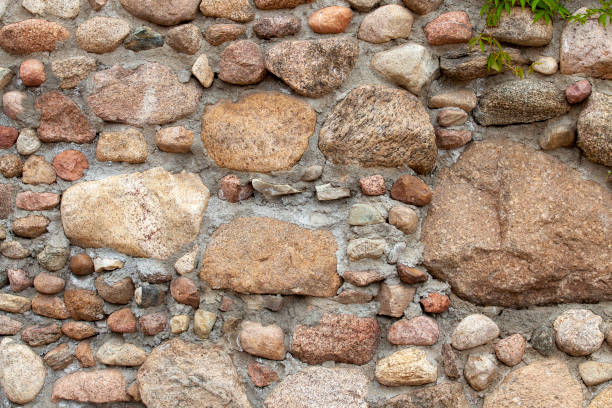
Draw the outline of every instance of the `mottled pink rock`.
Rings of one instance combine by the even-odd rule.
[[[265,387],[275,382],[279,381],[278,374],[273,370],[261,364],[254,363],[250,363],[248,367],[248,373],[251,380],[256,387]]]
[[[264,56],[260,46],[255,42],[248,40],[243,40],[234,43],[225,48],[221,56],[219,77],[222,81],[233,84],[240,85],[256,84],[263,80],[267,73],[264,63]]]
[[[29,191],[18,193],[16,197],[16,206],[21,209],[29,211],[40,211],[53,209],[60,203],[60,198],[59,194],[46,192],[44,193],[40,193]]]
[[[364,271],[345,271],[342,277],[345,281],[359,287],[367,286],[373,283],[382,281],[385,278],[376,271],[372,270],[366,270]]]
[[[446,295],[436,292],[428,294],[424,299],[423,297],[420,302],[425,312],[437,314],[445,312],[450,306],[450,298]]]
[[[566,88],[565,92],[567,101],[571,104],[575,104],[579,103],[583,101],[591,95],[592,89],[591,84],[587,78],[582,80],[578,81]]]
[[[386,192],[386,188],[385,181],[382,175],[374,175],[366,177],[360,179],[360,186],[363,194],[369,196],[373,196],[384,195]]]
[[[235,203],[249,198],[253,195],[254,191],[252,184],[248,183],[242,187],[240,179],[234,175],[227,175],[221,179],[220,183],[220,187],[218,193],[218,197],[223,200],[227,201],[231,203]]]
[[[74,181],[78,180],[84,176],[84,171],[89,168],[89,162],[84,154],[75,150],[66,150],[55,156],[52,163],[58,177],[67,181]]]
[[[441,45],[450,44],[467,43],[472,37],[472,27],[467,13],[463,11],[453,11],[442,14],[430,22],[423,28],[428,41],[432,45]]]
[[[43,63],[39,60],[35,59],[27,59],[21,63],[19,73],[20,78],[22,82],[25,86],[35,87],[39,86],[46,81],[46,76]]]
[[[90,143],[95,137],[95,131],[88,121],[86,116],[72,100],[57,91],[52,91],[44,94],[36,99],[35,108],[41,111],[41,121],[38,130],[38,136],[41,141],[46,143],[57,142]]]
[[[10,91],[3,94],[2,99],[2,105],[3,111],[5,115],[14,120],[18,120],[18,116],[25,111],[24,102],[26,104],[27,96],[24,92],[18,91]]]
[[[25,55],[36,52],[51,52],[55,50],[57,42],[64,41],[70,36],[70,32],[60,24],[40,19],[29,19],[6,25],[0,29],[0,47],[10,54],[19,55]]]
[[[472,140],[472,131],[468,130],[464,130],[448,129],[437,128],[435,131],[436,139],[436,144],[439,149],[448,150],[455,149],[464,146]]]
[[[32,286],[33,281],[27,274],[24,270],[20,269],[8,269],[7,274],[10,285],[12,291],[16,292],[20,292]]]
[[[162,129],[157,132],[155,136],[155,140],[156,144],[161,151],[172,153],[190,153],[194,138],[194,132],[187,129],[182,126],[175,126]]]
[[[518,333],[500,340],[495,346],[495,354],[500,361],[506,365],[511,367],[520,363],[525,352],[526,346],[526,342],[523,336]]]
[[[391,326],[387,336],[388,341],[393,344],[402,345],[431,346],[437,342],[439,334],[439,328],[436,321],[426,316],[419,316],[409,320],[403,319],[396,322]]]
[[[165,313],[159,312],[150,314],[140,317],[139,322],[141,330],[143,334],[149,336],[153,336],[164,331],[166,327],[167,317]]]
[[[57,380],[53,386],[51,401],[56,403],[62,400],[69,400],[81,402],[86,402],[99,404],[104,403],[127,402],[131,399],[126,391],[127,385],[123,374],[117,369],[104,369],[106,370],[84,371],[78,371],[67,375]]]
[[[0,126],[0,149],[8,149],[14,145],[18,137],[18,133],[17,129],[10,127]]]
[[[136,333],[136,322],[135,318],[133,314],[129,308],[125,308],[114,312],[110,314],[107,320],[107,325],[110,330],[117,333]]]

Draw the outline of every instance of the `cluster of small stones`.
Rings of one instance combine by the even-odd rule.
[[[0,0],[0,405],[121,404],[150,407],[256,407],[591,408],[612,407],[612,196],[605,175],[612,162],[612,30],[591,19],[584,24],[533,22],[531,10],[512,9],[490,33],[507,47],[514,63],[536,70],[525,80],[486,69],[486,55],[470,49],[467,43],[485,23],[478,12],[482,1],[426,0],[164,0]]]

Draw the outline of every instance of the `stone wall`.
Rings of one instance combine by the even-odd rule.
[[[179,0],[0,0],[0,174],[0,406],[54,406],[251,407],[602,407],[612,405],[612,199],[607,174],[612,162],[612,30],[589,20],[585,25],[531,23],[531,14],[514,9],[492,33],[505,43],[517,66],[539,61],[527,79],[486,71],[486,55],[470,51],[466,41],[484,28],[480,0]]]

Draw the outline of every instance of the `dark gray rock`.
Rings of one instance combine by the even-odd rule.
[[[131,50],[136,52],[155,48],[162,47],[164,43],[164,36],[156,32],[149,27],[145,26],[142,26],[135,29],[131,36],[125,41],[124,47]]]

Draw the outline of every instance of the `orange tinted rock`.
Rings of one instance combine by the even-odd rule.
[[[405,283],[410,284],[414,284],[426,282],[428,279],[428,274],[418,269],[409,267],[406,265],[399,263],[396,266],[396,267],[400,280]]]
[[[472,28],[468,14],[464,11],[453,11],[442,14],[430,22],[423,28],[428,41],[432,45],[439,45],[463,43],[467,43],[472,37]]]
[[[450,306],[450,298],[446,295],[436,292],[428,294],[424,299],[423,297],[420,302],[423,307],[424,311],[428,313],[434,313],[436,314],[445,312]]]
[[[246,30],[245,26],[238,24],[215,24],[207,28],[205,34],[205,38],[212,46],[217,46],[225,42],[232,41],[245,34]]]
[[[353,14],[350,8],[338,6],[331,6],[318,10],[310,16],[308,23],[312,30],[321,34],[335,34],[344,32],[352,20]]]
[[[167,316],[163,313],[159,312],[150,314],[140,317],[139,321],[140,327],[144,335],[153,336],[165,330],[167,320]]]
[[[37,87],[46,81],[46,76],[43,63],[36,59],[27,59],[21,63],[19,73],[20,78],[22,82],[25,86]]]
[[[41,119],[40,124],[37,130],[40,141],[47,143],[52,142],[72,142],[81,144],[92,142],[95,137],[95,131],[82,111],[70,98],[57,91],[52,91],[44,94],[37,98],[35,102],[35,108],[41,111]]]
[[[175,300],[180,303],[189,305],[196,309],[199,307],[200,302],[200,298],[199,293],[197,287],[194,282],[190,279],[185,277],[178,277],[171,282],[170,289],[172,295]]]
[[[15,154],[9,154],[0,156],[0,173],[6,178],[19,177],[22,173],[23,165],[19,156]]]
[[[12,127],[0,126],[0,149],[7,149],[13,146],[17,139],[19,134],[17,130]]]
[[[74,357],[67,343],[62,343],[47,353],[44,358],[45,363],[54,370],[62,370],[68,366],[72,362]]]
[[[376,298],[380,304],[378,312],[379,315],[384,315],[394,317],[401,317],[404,313],[404,311],[412,301],[416,292],[416,288],[412,287],[408,287],[402,284],[396,285],[381,284],[380,290]]]
[[[83,177],[84,171],[89,168],[89,162],[84,154],[75,150],[67,150],[57,154],[53,160],[53,166],[58,176],[64,180],[69,181],[76,181]]]
[[[84,340],[83,342],[79,343],[75,350],[75,356],[78,360],[83,368],[87,368],[95,366],[95,360],[94,355],[89,342]]]
[[[419,206],[423,206],[428,205],[432,198],[432,194],[428,186],[420,179],[416,177],[408,175],[404,175],[399,177],[392,187],[391,190],[391,197],[396,200],[404,202],[404,203]]]
[[[264,326],[258,322],[248,321],[243,321],[241,331],[239,337],[239,341],[241,346],[244,351],[252,355],[273,360],[283,360],[285,356],[286,350],[284,342],[284,335],[283,331],[279,326],[275,325]]]
[[[62,299],[58,297],[47,295],[37,294],[32,300],[31,306],[34,313],[43,316],[60,320],[64,320],[69,318],[70,314],[66,305]]]
[[[279,381],[278,374],[273,370],[261,364],[254,363],[250,363],[248,367],[248,373],[251,380],[255,386],[260,387],[265,387],[275,382]]]
[[[465,145],[472,140],[472,131],[468,130],[464,130],[446,129],[438,128],[435,130],[436,140],[436,144],[439,149],[448,150],[455,149]]]
[[[155,136],[155,140],[156,144],[161,151],[173,153],[189,153],[194,140],[194,132],[186,129],[182,126],[176,126],[174,127],[165,128],[158,131]]]
[[[115,304],[128,304],[134,295],[135,288],[131,278],[127,277],[118,281],[111,285],[111,284],[106,283],[104,276],[98,276],[95,281],[95,285],[99,295],[107,302]]]
[[[99,403],[128,402],[130,398],[126,391],[127,385],[123,374],[118,369],[104,369],[106,370],[84,371],[78,371],[67,375],[59,379],[54,383],[51,401],[56,403],[60,400],[69,400],[81,402]]]
[[[439,334],[439,328],[436,321],[426,316],[419,316],[408,320],[403,319],[393,323],[387,335],[388,341],[393,344],[400,345],[431,346],[437,342]]]
[[[54,168],[42,156],[32,155],[26,161],[23,166],[22,175],[22,182],[25,184],[31,184],[35,185],[42,184],[53,184],[56,180],[56,174]]]
[[[364,195],[371,196],[384,195],[386,192],[386,188],[385,181],[382,175],[372,175],[374,176],[365,177],[360,179],[360,186],[362,191]]]
[[[75,275],[80,276],[85,276],[94,273],[94,266],[93,261],[89,255],[83,253],[75,255],[71,258],[69,266],[71,270]]]
[[[136,320],[134,316],[129,308],[125,308],[114,312],[110,314],[107,320],[107,325],[111,331],[119,333],[136,333]]]
[[[19,55],[25,55],[36,52],[53,52],[56,48],[56,43],[66,40],[70,35],[69,31],[61,25],[57,23],[39,19],[28,19],[15,23],[6,25],[0,29],[0,47],[10,54]]]
[[[16,219],[13,223],[13,231],[17,236],[25,238],[35,238],[47,232],[47,227],[50,223],[50,220],[46,217],[39,215],[32,215],[25,217]]]
[[[75,340],[82,340],[93,336],[97,334],[96,329],[87,323],[71,321],[63,324],[61,328],[62,333],[68,337]]]
[[[74,320],[96,321],[104,318],[103,301],[95,292],[82,289],[73,289],[64,291],[64,299],[67,307]]]
[[[264,79],[267,71],[264,65],[264,57],[260,46],[255,42],[248,40],[242,40],[233,43],[226,47],[221,56],[219,78],[225,82],[238,85],[246,85],[258,83]]]
[[[370,284],[384,280],[384,277],[377,272],[372,270],[366,271],[348,271],[344,272],[343,277],[344,280],[356,286],[362,287],[370,285]]]
[[[59,327],[56,323],[52,323],[47,325],[39,325],[31,326],[22,331],[21,336],[22,341],[27,342],[30,346],[35,347],[44,345],[52,343],[60,339],[62,335]]]
[[[218,192],[218,197],[231,203],[235,203],[247,199],[253,195],[254,191],[253,186],[249,183],[244,186],[241,185],[241,181],[237,176],[233,175],[227,175],[220,180],[220,188]]]
[[[53,209],[60,203],[60,196],[55,193],[40,193],[29,191],[18,193],[16,197],[16,206],[21,209],[29,211],[41,211]]]

